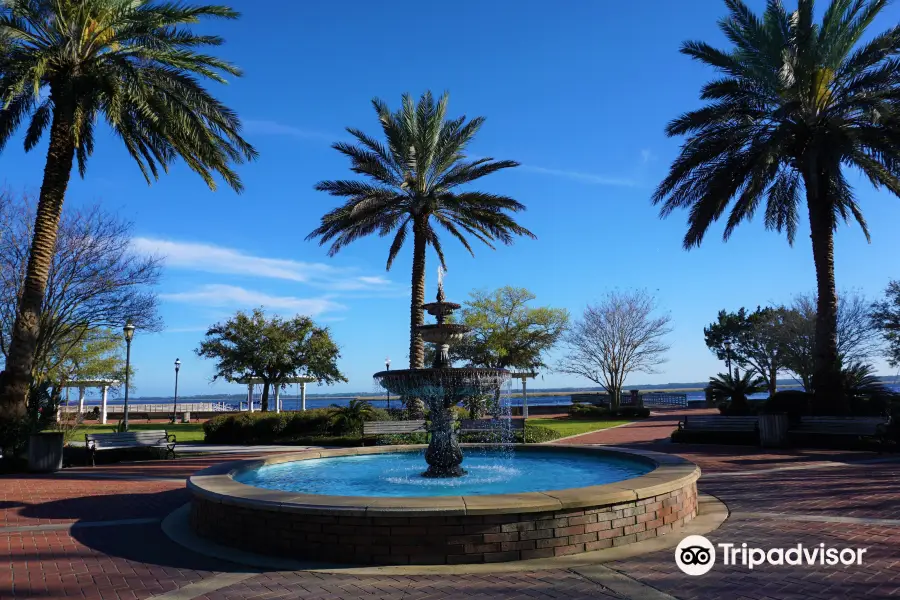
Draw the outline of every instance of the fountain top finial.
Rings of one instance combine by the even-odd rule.
[[[445,272],[446,272],[442,265],[439,264],[437,274],[438,283],[437,296],[437,302],[442,303],[446,302],[443,284],[443,280]]]

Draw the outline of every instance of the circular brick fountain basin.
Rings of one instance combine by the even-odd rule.
[[[676,531],[696,516],[698,466],[678,456],[610,447],[546,445],[537,447],[542,452],[596,454],[598,458],[621,457],[642,461],[654,468],[647,474],[605,485],[537,492],[491,495],[414,497],[362,497],[301,494],[253,487],[234,481],[233,476],[246,470],[284,462],[375,453],[422,452],[423,446],[388,446],[302,452],[221,464],[190,476],[187,485],[192,495],[190,524],[196,534],[217,543],[250,552],[302,560],[356,564],[453,564],[515,561],[583,553],[633,543]],[[523,446],[533,452],[535,445]]]

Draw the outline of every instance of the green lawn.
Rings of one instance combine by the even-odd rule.
[[[159,430],[164,429],[170,433],[176,434],[177,443],[198,442],[203,442],[204,438],[203,423],[178,424],[162,423],[129,423],[129,430]],[[115,424],[101,425],[92,423],[78,428],[70,438],[74,441],[84,441],[84,435],[87,433],[112,433],[115,429]]]
[[[628,420],[608,420],[586,419],[552,418],[529,418],[527,422],[529,424],[550,428],[560,433],[562,437],[566,437],[590,432],[604,429],[632,422]]]

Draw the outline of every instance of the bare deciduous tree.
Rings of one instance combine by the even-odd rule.
[[[657,306],[655,298],[643,289],[623,292],[610,292],[598,303],[587,307],[581,320],[577,321],[564,338],[567,349],[566,354],[557,367],[559,371],[584,377],[604,387],[610,396],[612,408],[619,408],[622,387],[630,372],[655,373],[657,366],[666,361],[665,354],[670,348],[663,338],[671,332],[671,319],[668,314],[656,315]]]
[[[815,370],[815,338],[817,311],[817,299],[814,293],[797,295],[789,307],[784,308],[784,319],[778,326],[776,334],[782,347],[783,366],[809,391],[813,391],[813,377]],[[839,294],[837,308],[837,344],[839,360],[843,366],[868,362],[880,349],[880,333],[872,319],[872,305],[862,294],[852,291],[846,291]]]
[[[159,280],[162,258],[135,253],[131,246],[131,224],[96,206],[64,211],[46,288],[35,359],[35,373],[39,377],[51,372],[85,341],[87,336],[102,329],[119,330],[129,318],[138,329],[153,331],[159,329],[161,324],[157,311],[158,299],[152,288]],[[15,199],[9,192],[0,192],[0,352],[7,357],[19,296],[23,286],[34,221],[35,200],[27,195]]]

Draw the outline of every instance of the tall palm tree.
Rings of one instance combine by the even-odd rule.
[[[445,121],[448,99],[446,92],[435,104],[431,92],[425,92],[417,103],[408,95],[403,95],[401,108],[392,113],[383,101],[376,98],[372,102],[382,127],[387,145],[357,129],[347,128],[358,144],[336,143],[332,147],[350,158],[352,171],[366,177],[369,181],[348,180],[324,181],[317,184],[315,189],[348,199],[339,207],[325,214],[320,225],[306,239],[318,238],[321,246],[331,241],[329,255],[333,256],[351,242],[374,233],[382,237],[394,234],[387,261],[388,271],[411,231],[413,235],[412,292],[410,327],[410,368],[421,368],[424,363],[424,345],[416,326],[424,324],[425,275],[426,249],[431,245],[444,267],[446,262],[435,224],[457,239],[473,255],[466,233],[493,248],[492,240],[512,244],[514,234],[535,237],[530,231],[517,224],[509,214],[524,210],[524,205],[509,197],[470,190],[457,191],[458,187],[500,170],[517,166],[518,162],[488,158],[468,159],[464,151],[484,122],[482,116],[466,121],[465,116]]]
[[[707,105],[676,118],[666,127],[668,136],[687,136],[680,153],[652,198],[665,218],[677,208],[690,208],[684,248],[698,247],[711,224],[724,215],[733,199],[724,233],[726,241],[738,224],[751,218],[765,199],[765,227],[786,233],[789,243],[794,241],[804,197],[809,220],[818,289],[814,386],[817,403],[823,407],[841,407],[846,401],[842,393],[836,335],[837,307],[833,235],[839,221],[857,220],[868,239],[866,223],[844,171],[856,167],[874,184],[900,196],[900,72],[896,58],[900,50],[900,26],[895,26],[861,45],[860,39],[888,0],[832,0],[819,25],[814,22],[814,0],[798,0],[798,10],[789,14],[778,0],[769,0],[761,18],[748,9],[741,0],[726,0],[729,15],[719,23],[733,47],[722,51],[698,40],[684,43],[680,52],[716,69],[721,75],[701,88],[701,97]]]
[[[202,52],[204,47],[221,45],[219,36],[194,33],[190,27],[205,17],[235,19],[239,14],[224,6],[200,6],[143,0],[4,0],[0,5],[0,37],[9,41],[0,58],[0,150],[23,122],[28,121],[24,143],[26,151],[34,149],[49,126],[49,144],[26,275],[0,395],[0,416],[14,418],[24,414],[45,287],[53,254],[64,197],[75,160],[82,178],[94,148],[95,123],[102,117],[125,146],[149,183],[179,157],[214,190],[216,173],[237,192],[243,188],[232,166],[255,157],[257,152],[240,136],[241,123],[234,113],[208,93],[201,83],[201,78],[223,83],[226,75],[241,75],[235,66]]]

